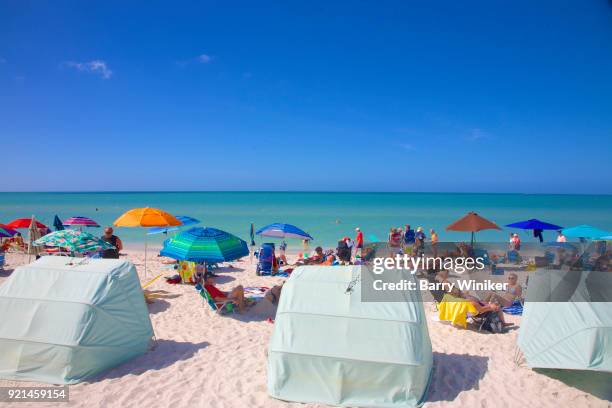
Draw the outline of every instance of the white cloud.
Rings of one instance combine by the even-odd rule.
[[[414,150],[415,148],[412,144],[404,143],[400,144],[399,146],[402,148],[406,150]]]
[[[106,62],[102,60],[93,60],[88,62],[77,62],[69,61],[64,64],[67,66],[73,68],[79,71],[91,73],[95,74],[99,74],[102,78],[107,79],[111,77],[113,73],[108,67]]]
[[[202,54],[197,57],[197,61],[201,63],[209,63],[212,61],[212,57],[206,54]]]
[[[488,137],[488,135],[486,132],[479,128],[474,128],[472,129],[471,129],[467,138],[467,139],[471,141],[475,141],[483,139]]]

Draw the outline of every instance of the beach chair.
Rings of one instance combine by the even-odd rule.
[[[429,291],[432,296],[434,300],[434,311],[438,312],[438,306],[443,300],[446,293],[445,291],[441,290],[429,290]],[[427,274],[427,281],[430,283],[436,284],[437,282],[435,278],[435,273],[431,274]]]
[[[218,314],[231,313],[235,311],[236,306],[232,300],[228,299],[222,302],[215,301],[210,294],[201,283],[195,284],[195,288],[206,303],[210,306],[212,310]]]
[[[508,262],[511,263],[515,263],[517,264],[521,262],[521,257],[518,251],[514,250],[510,250],[512,251],[508,251],[506,257]]]
[[[272,275],[279,269],[276,263],[275,248],[274,243],[263,243],[258,252],[258,262],[256,268],[256,275],[260,276],[268,274]]]
[[[485,265],[490,265],[491,263],[488,252],[486,249],[482,249],[474,248],[473,250],[473,254],[474,258],[482,258],[484,266]]]

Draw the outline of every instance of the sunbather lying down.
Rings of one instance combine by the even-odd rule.
[[[235,286],[230,292],[225,292],[218,289],[215,285],[214,275],[210,272],[206,272],[204,279],[204,286],[215,302],[224,302],[229,299],[238,305],[240,313],[244,312],[245,304],[244,289],[242,285]]]
[[[449,293],[456,297],[468,300],[478,312],[479,315],[492,311],[497,313],[501,322],[502,322],[504,326],[510,326],[514,323],[506,323],[504,319],[504,314],[502,308],[499,303],[495,302],[490,298],[485,298],[485,301],[481,301],[477,298],[468,294],[463,293],[456,287]],[[436,275],[436,281],[444,283],[448,283],[448,270],[443,270]]]

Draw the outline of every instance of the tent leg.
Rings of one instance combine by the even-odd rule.
[[[145,234],[145,243],[144,260],[145,274],[145,278],[147,278],[147,241],[146,232]]]

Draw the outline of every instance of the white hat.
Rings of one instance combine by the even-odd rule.
[[[356,226],[355,231],[360,231],[360,229],[361,228],[357,227]]]

